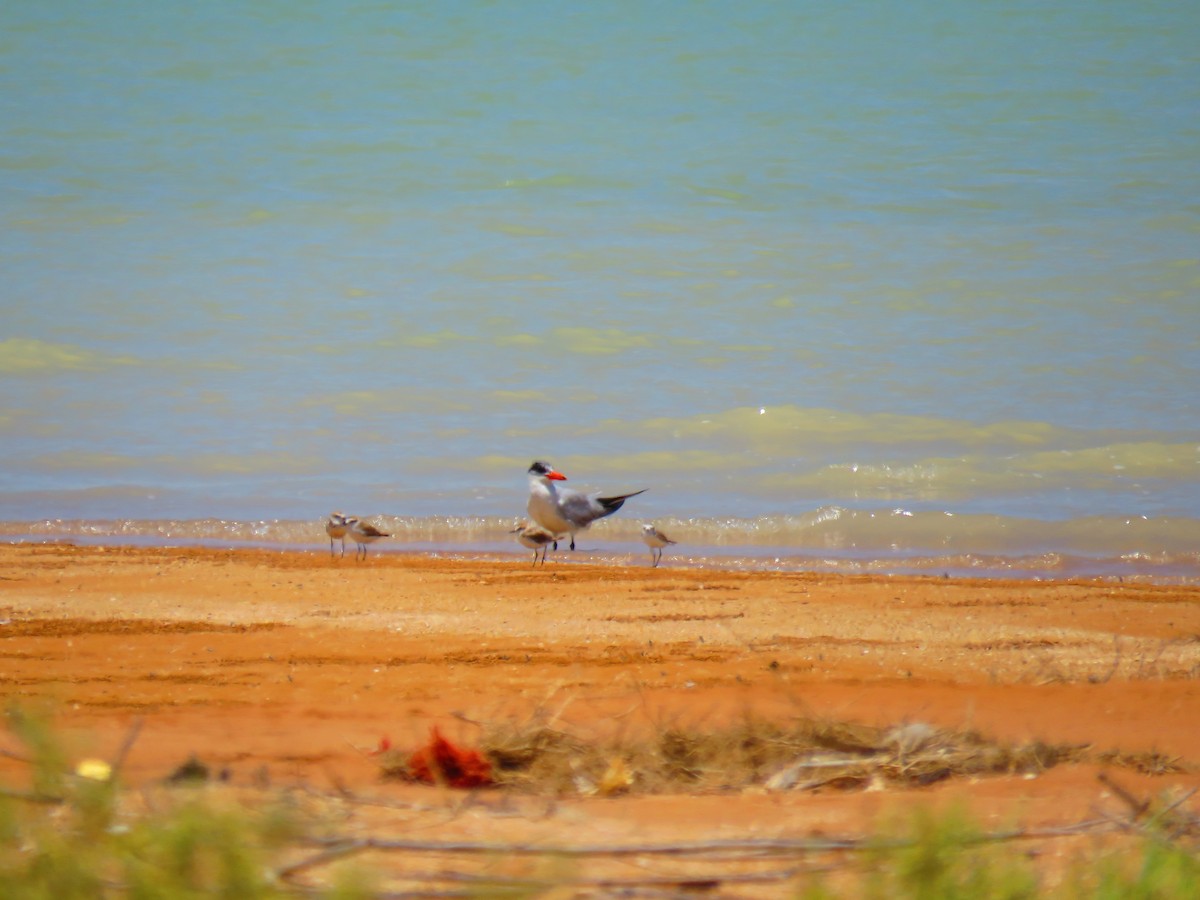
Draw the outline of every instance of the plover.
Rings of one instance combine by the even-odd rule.
[[[346,517],[347,535],[357,544],[356,559],[360,558],[365,560],[367,553],[367,546],[377,540],[391,536],[391,534],[384,532],[373,525],[362,521],[355,517]]]
[[[539,526],[526,523],[521,523],[509,533],[516,534],[519,542],[526,547],[534,551],[534,559],[533,564],[536,568],[540,554],[542,564],[544,565],[547,552],[552,544],[556,544],[555,536],[546,531]]]
[[[676,544],[677,542],[669,538],[652,524],[648,523],[642,525],[642,541],[651,549],[653,567],[657,567],[662,558],[663,548],[668,545]]]
[[[341,543],[341,556],[344,557],[345,547],[345,539],[347,531],[347,522],[348,518],[340,512],[334,512],[329,515],[329,518],[325,525],[325,530],[330,539],[330,547],[331,557],[334,553],[334,541],[340,539]]]

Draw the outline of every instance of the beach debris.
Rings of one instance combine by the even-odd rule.
[[[626,792],[634,785],[635,774],[624,758],[619,756],[613,759],[595,787],[595,793],[600,796],[612,796]]]
[[[588,774],[586,763],[581,759],[572,759],[570,763],[573,773],[572,783],[575,790],[579,795],[606,797],[614,796],[629,792],[635,784],[636,773],[623,756],[617,755],[608,760],[607,767],[598,779]]]
[[[494,783],[491,762],[478,750],[459,746],[444,737],[436,726],[432,726],[428,743],[406,757],[392,746],[391,741],[385,735],[372,755],[381,756],[381,768],[385,777],[396,777],[421,783],[443,785],[456,788],[472,788],[489,786]]]
[[[188,759],[167,776],[166,781],[170,783],[199,783],[208,781],[210,777],[210,770],[208,766],[201,762],[196,755],[192,754]]]
[[[370,751],[370,755],[379,755],[391,752],[393,748],[392,742],[388,736],[384,735],[380,739],[379,743],[374,751]]]
[[[930,747],[939,737],[938,731],[932,726],[923,722],[912,722],[894,727],[884,735],[881,742],[883,746],[893,749],[901,756]]]
[[[113,773],[112,766],[106,761],[94,758],[82,759],[76,766],[74,774],[85,779],[101,782],[108,781]]]

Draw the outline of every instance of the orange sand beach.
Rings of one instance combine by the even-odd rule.
[[[532,569],[525,553],[492,562],[391,553],[359,563],[312,551],[101,547],[57,543],[0,545],[0,687],[6,704],[50,710],[75,754],[113,758],[136,722],[140,727],[121,772],[131,785],[158,783],[193,755],[234,784],[301,784],[402,805],[425,837],[561,841],[566,826],[578,840],[667,840],[709,837],[863,833],[890,810],[964,802],[984,826],[1048,827],[1081,821],[1114,802],[1099,773],[1105,771],[1139,797],[1200,787],[1200,588],[1101,581],[1041,582],[727,571],[551,563]],[[539,716],[585,740],[664,727],[719,728],[749,716],[784,722],[806,716],[885,727],[915,723],[976,732],[996,742],[1066,744],[1090,748],[1091,756],[1041,772],[940,780],[927,786],[772,791],[758,786],[719,791],[537,798],[482,791],[466,813],[459,792],[383,779],[372,751],[386,735],[398,747],[421,745],[433,724],[452,739],[470,745],[487,726]],[[0,784],[21,778],[21,763],[0,757]],[[10,735],[0,734],[0,748],[16,749]]]

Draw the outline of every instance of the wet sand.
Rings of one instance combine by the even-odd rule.
[[[458,792],[382,780],[372,750],[384,735],[401,748],[421,744],[433,726],[468,744],[487,726],[541,714],[585,740],[665,727],[716,728],[751,714],[782,722],[811,715],[884,727],[912,722],[977,731],[997,742],[1075,744],[1153,762],[1110,768],[1111,775],[1140,796],[1200,786],[1200,588],[1098,581],[1044,582],[735,572],[554,562],[532,569],[526,556],[487,562],[390,553],[358,563],[322,552],[0,545],[0,689],[5,703],[51,709],[75,756],[113,757],[135,723],[141,725],[122,774],[133,785],[159,782],[193,754],[236,785],[289,784],[374,799],[407,809],[406,830],[419,820],[425,837],[521,840],[561,839],[565,822],[577,840],[661,840],[722,836],[864,833],[893,811],[919,803],[966,803],[985,826],[1043,827],[1078,822],[1113,802],[1094,761],[1056,766],[1043,774],[945,780],[923,788],[770,792],[760,789],[661,796],[535,798],[482,792],[466,814]],[[21,764],[0,758],[0,783],[20,777]],[[1156,760],[1175,772],[1153,774]]]

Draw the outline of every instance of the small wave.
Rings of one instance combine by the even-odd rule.
[[[656,523],[677,541],[674,557],[680,564],[730,568],[1016,577],[1135,577],[1166,581],[1200,581],[1200,520],[1175,518],[1095,517],[1054,522],[892,508],[872,511],[825,507],[800,515],[759,518],[659,519]],[[323,519],[244,521],[208,518],[156,520],[43,520],[28,522],[0,522],[0,535],[12,541],[54,541],[161,546],[262,546],[315,550],[329,547]],[[373,516],[369,520],[393,536],[372,550],[474,554],[520,553],[510,533],[517,520],[498,517],[417,517]],[[600,521],[586,535],[592,558],[635,559],[641,556],[640,522],[626,518]]]

